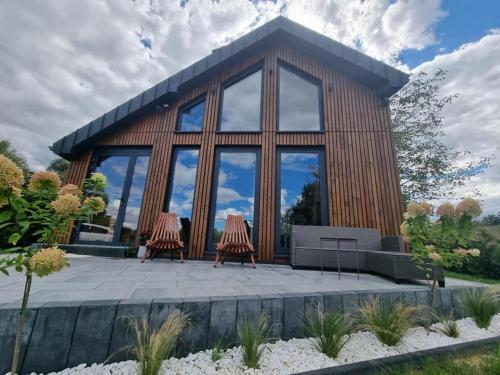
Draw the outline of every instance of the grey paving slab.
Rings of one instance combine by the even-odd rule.
[[[165,259],[159,259],[142,264],[136,259],[110,258],[70,255],[70,267],[57,274],[42,278],[35,278],[33,282],[31,301],[38,303],[57,301],[78,301],[112,299],[161,298],[193,298],[200,297],[300,293],[326,293],[338,291],[371,291],[375,290],[398,291],[421,289],[425,291],[426,285],[422,282],[409,282],[398,284],[389,279],[369,274],[361,274],[359,281],[354,273],[343,273],[339,281],[336,272],[326,272],[322,275],[316,270],[297,270],[285,265],[258,264],[256,269],[237,263],[228,262],[214,269],[212,262],[188,260],[183,264]],[[22,274],[13,273],[9,277],[0,275],[0,305],[20,300],[25,278]],[[482,284],[451,279],[446,279],[448,287],[478,286]],[[331,298],[328,303],[324,301],[326,305],[334,302]]]

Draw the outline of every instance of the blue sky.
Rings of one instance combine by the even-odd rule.
[[[435,32],[437,39],[437,43],[429,46],[421,50],[411,49],[402,51],[401,56],[404,62],[412,69],[426,61],[433,59],[436,55],[452,51],[458,48],[463,44],[476,41],[485,35],[489,30],[500,27],[500,1],[496,0],[443,0],[441,8],[448,14],[435,25]]]
[[[442,87],[442,95],[458,94],[457,99],[443,111],[445,131],[444,141],[457,151],[470,150],[472,159],[478,156],[494,156],[491,167],[457,192],[456,199],[476,189],[480,190],[485,213],[500,212],[500,123],[499,109],[500,87],[500,1],[492,0],[325,0],[321,1],[303,0],[250,1],[246,0],[192,0],[186,1],[130,0],[46,0],[36,2],[11,1],[3,4],[0,18],[0,134],[27,158],[33,169],[42,170],[54,156],[47,147],[65,134],[78,128],[162,80],[275,17],[281,15],[380,60],[409,72],[447,70],[449,74]],[[395,60],[393,56],[402,56],[402,62]]]

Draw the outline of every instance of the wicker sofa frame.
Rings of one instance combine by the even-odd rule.
[[[290,264],[295,268],[320,268],[322,256],[324,268],[337,269],[337,251],[324,251],[322,255],[316,250],[322,246],[320,238],[347,238],[356,239],[359,253],[359,267],[362,272],[370,272],[393,278],[397,284],[403,280],[426,280],[425,271],[417,267],[410,254],[404,252],[404,246],[401,236],[394,236],[382,238],[378,230],[371,228],[363,228],[292,225],[291,230],[290,253]],[[351,251],[339,252],[341,269],[357,269],[357,264],[356,254],[353,250],[356,245],[351,242],[347,242],[339,248]],[[442,268],[438,268],[433,271],[437,273],[440,288],[445,286],[444,272]],[[337,245],[331,247],[336,248]]]

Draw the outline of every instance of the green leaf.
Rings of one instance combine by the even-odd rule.
[[[31,221],[21,221],[17,223],[19,224],[17,225],[19,225],[24,229],[28,229],[31,223],[29,222]]]
[[[4,223],[6,221],[10,219],[13,213],[13,211],[11,210],[6,210],[1,212],[0,213],[0,223]]]
[[[13,199],[9,202],[11,203],[11,207],[17,212],[23,212],[24,210],[24,208],[22,204],[21,204],[19,199]]]
[[[9,236],[8,243],[14,244],[15,246],[21,237],[21,234],[17,233],[13,233],[10,237]]]
[[[14,225],[14,223],[10,222],[6,222],[8,223],[4,223],[0,224],[0,229],[2,229],[11,225]]]

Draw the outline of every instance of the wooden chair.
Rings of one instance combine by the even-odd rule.
[[[249,254],[253,268],[256,268],[253,253],[254,249],[251,243],[244,223],[243,216],[239,215],[228,215],[220,242],[216,245],[216,255],[214,267],[217,267],[220,257],[222,256],[221,264],[223,264],[227,255],[229,254],[242,257]]]
[[[171,252],[172,261],[174,258],[174,252],[179,251],[181,263],[184,263],[183,252],[182,250],[184,246],[183,242],[181,241],[177,222],[177,217],[175,213],[160,213],[158,220],[154,226],[151,238],[146,244],[146,248],[151,251],[150,261],[161,251],[167,251]],[[142,264],[147,256],[147,251],[146,251],[141,261]]]

